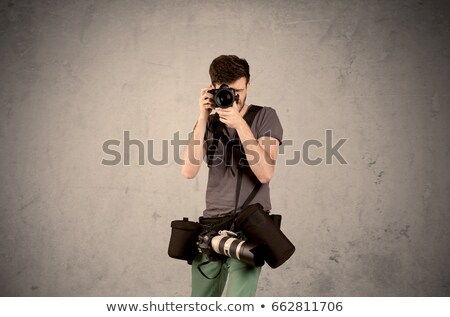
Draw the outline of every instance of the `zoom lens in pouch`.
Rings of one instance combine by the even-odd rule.
[[[198,236],[202,231],[202,227],[199,223],[187,220],[189,218],[183,218],[183,220],[175,220],[171,222],[171,228],[172,228],[168,251],[168,254],[170,257],[182,260],[187,260],[190,265],[193,259],[198,254],[196,243]]]
[[[235,223],[249,240],[260,245],[262,245],[265,251],[265,260],[270,267],[275,268],[281,265],[290,258],[295,251],[295,247],[284,234],[280,229],[272,220],[268,212],[265,212],[260,204],[253,204],[244,209],[237,215]]]

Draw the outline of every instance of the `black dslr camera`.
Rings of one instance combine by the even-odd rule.
[[[221,108],[227,108],[232,106],[235,100],[237,103],[239,99],[239,95],[236,95],[236,93],[235,89],[231,88],[226,84],[222,84],[219,89],[216,89],[208,90],[208,93],[211,93],[214,97],[214,101],[217,106]]]

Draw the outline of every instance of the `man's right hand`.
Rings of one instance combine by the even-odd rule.
[[[211,112],[215,107],[215,104],[213,100],[213,95],[209,93],[208,94],[208,90],[215,88],[211,85],[207,88],[202,88],[200,93],[199,102],[199,118],[203,119],[207,119],[209,116]]]

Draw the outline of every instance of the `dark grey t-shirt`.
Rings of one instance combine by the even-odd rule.
[[[209,169],[208,181],[206,193],[206,208],[203,213],[203,217],[215,217],[233,213],[235,206],[235,201],[237,178],[237,160],[233,160],[232,166],[227,167],[224,158],[224,145],[220,141],[214,154],[215,162],[222,162],[219,164],[213,164]],[[252,124],[251,129],[256,140],[264,136],[270,136],[279,140],[281,145],[283,130],[280,122],[275,110],[270,107],[263,107],[256,115]],[[255,186],[255,182],[245,172],[242,179],[241,189],[238,206],[238,213],[241,207]],[[271,210],[271,206],[269,184],[263,184],[254,198],[251,203],[260,203],[266,211]],[[225,132],[232,139],[236,133],[235,129],[227,128]],[[207,145],[209,145],[213,138],[212,132],[207,131]],[[217,157],[224,159],[217,161]]]

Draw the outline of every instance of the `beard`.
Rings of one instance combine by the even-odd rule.
[[[246,100],[247,95],[246,97],[245,95],[244,99],[239,98],[238,103],[238,107],[239,111],[241,111],[245,104]]]

